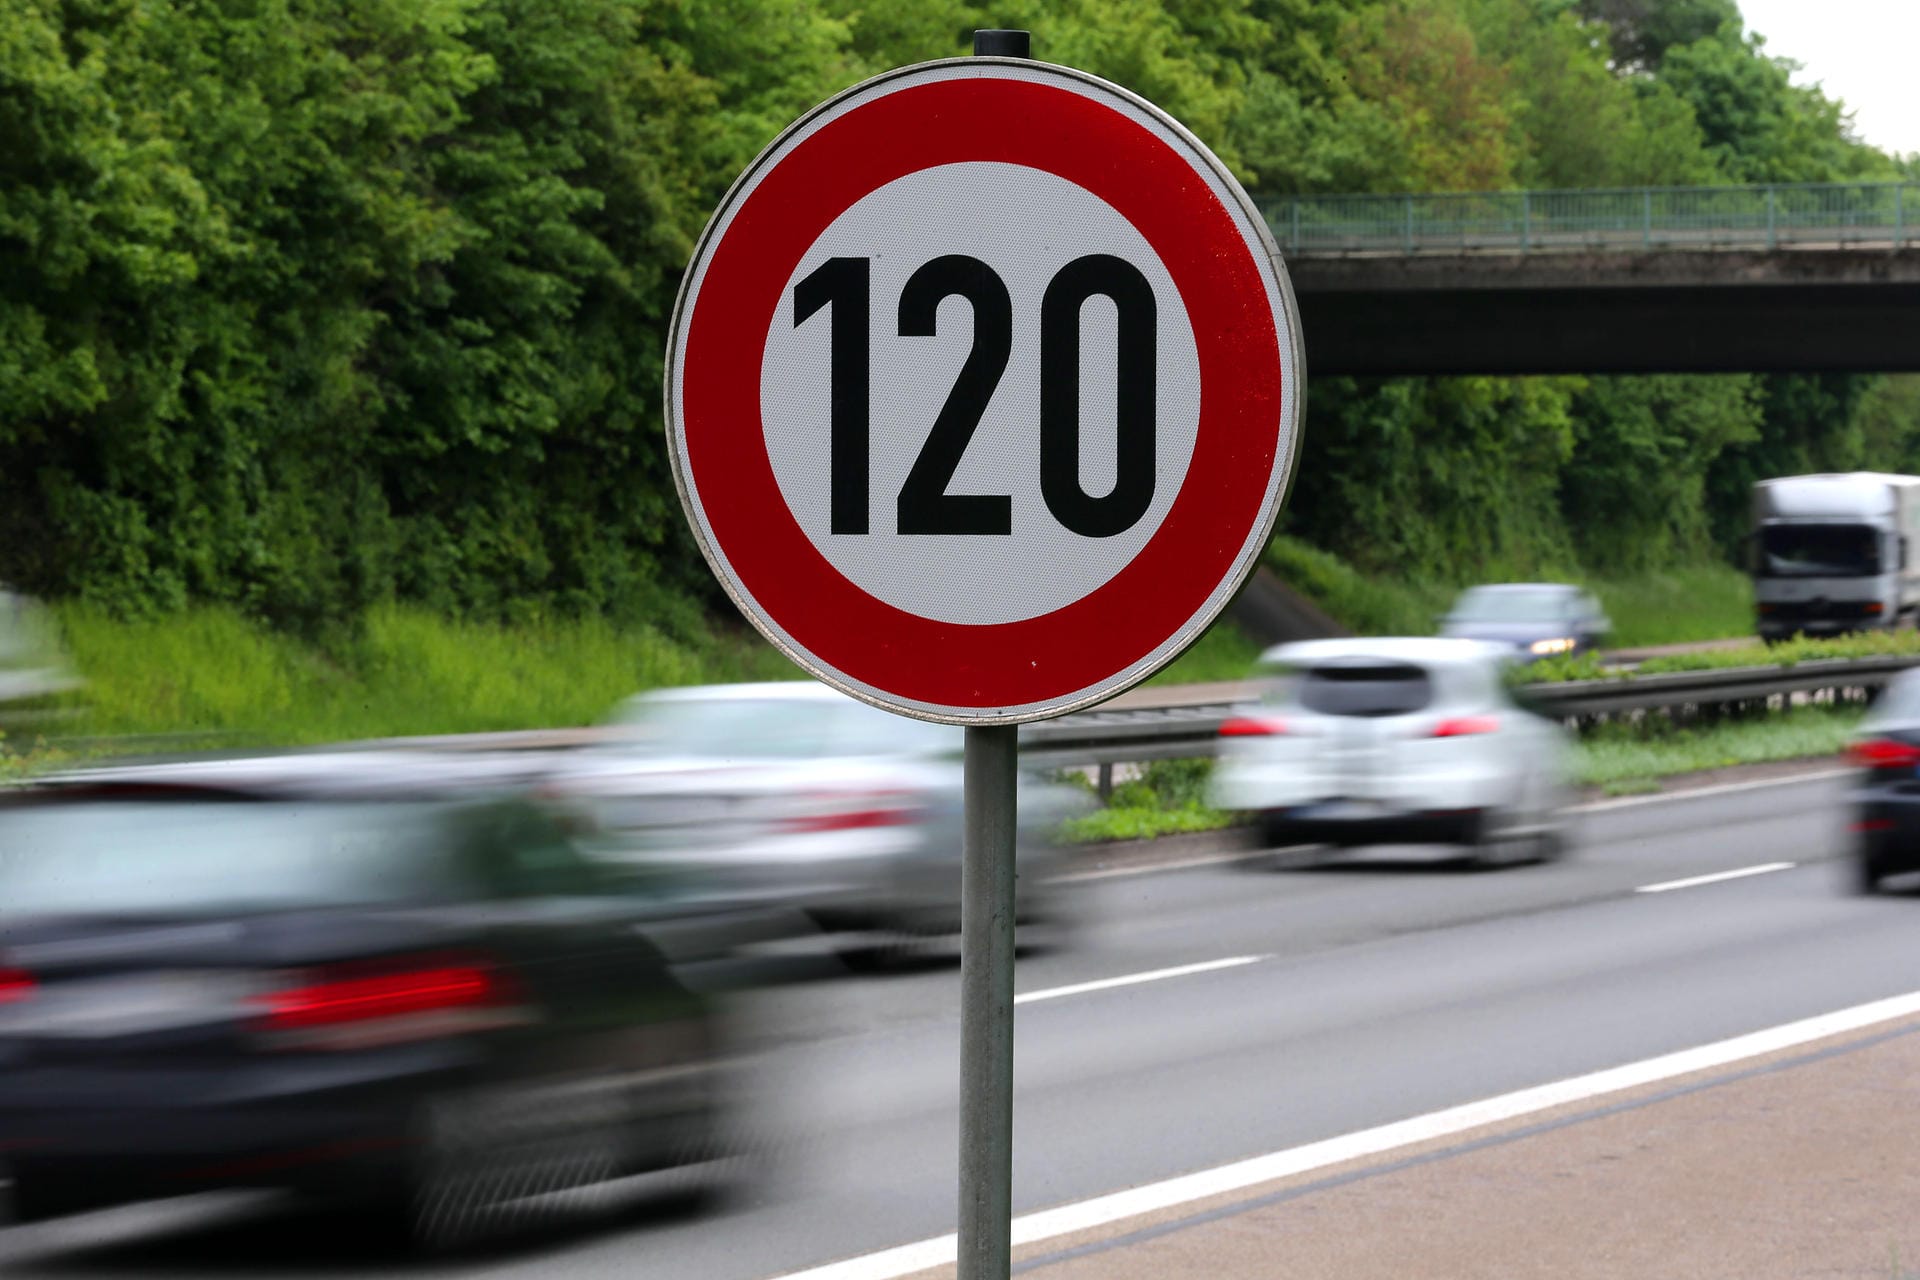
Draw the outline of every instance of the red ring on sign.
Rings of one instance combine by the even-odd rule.
[[[1264,266],[1255,260],[1234,217],[1188,158],[1142,123],[1081,93],[1031,81],[979,75],[902,88],[845,112],[772,164],[715,242],[686,317],[680,396],[686,469],[711,534],[744,591],[803,651],[850,681],[902,699],[971,712],[1062,700],[1111,679],[1148,656],[1194,618],[1233,569],[1249,533],[1263,524],[1282,423],[1281,356]],[[798,261],[841,213],[884,184],[925,168],[977,160],[1035,167],[1082,186],[1129,220],[1161,257],[1185,304],[1198,349],[1202,401],[1194,452],[1181,491],[1148,544],[1113,578],[1073,603],[1032,619],[980,625],[932,620],[894,607],[850,581],[819,552],[789,511],[767,453],[760,409],[760,372],[765,344]]]

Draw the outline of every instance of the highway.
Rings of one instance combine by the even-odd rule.
[[[1842,780],[1828,774],[1688,797],[1606,802],[1580,815],[1575,853],[1558,865],[1480,873],[1382,854],[1336,869],[1289,872],[1227,864],[1087,879],[1084,931],[1073,947],[1023,959],[1018,980],[1015,1213],[1031,1212],[1920,989],[1920,902],[1901,894],[1865,899],[1844,892]],[[830,976],[753,994],[741,1013],[754,1038],[762,1171],[721,1207],[701,1211],[642,1183],[598,1215],[560,1221],[501,1252],[425,1269],[433,1274],[692,1277],[737,1280],[778,1276],[943,1235],[954,1228],[958,977],[953,964],[935,959],[871,977]],[[228,1197],[162,1204],[0,1232],[0,1267],[8,1276],[417,1274],[329,1220],[262,1198]],[[865,1280],[897,1272],[872,1262],[835,1273]]]

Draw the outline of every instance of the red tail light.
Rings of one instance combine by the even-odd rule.
[[[784,816],[777,824],[782,831],[792,834],[804,834],[867,829],[911,824],[920,818],[921,810],[909,793],[876,792],[872,793],[828,793],[809,798],[807,811]]]
[[[1850,763],[1870,769],[1899,769],[1920,766],[1920,746],[1889,739],[1868,739],[1853,743],[1847,748],[1846,757]]]
[[[1433,730],[1431,736],[1439,738],[1474,735],[1495,732],[1499,727],[1498,718],[1491,716],[1468,716],[1444,719]]]
[[[23,969],[0,967],[0,1005],[21,1001],[31,996],[36,986],[34,977]]]
[[[526,1021],[516,984],[486,962],[435,959],[374,969],[359,967],[306,973],[307,982],[252,997],[260,1009],[257,1028],[301,1048],[350,1048],[464,1033]]]
[[[1233,717],[1224,721],[1219,728],[1219,736],[1225,737],[1283,736],[1287,731],[1283,722],[1273,718]]]

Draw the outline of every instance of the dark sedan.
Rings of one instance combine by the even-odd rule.
[[[1882,693],[1847,748],[1848,761],[1857,768],[1852,798],[1855,875],[1860,892],[1875,893],[1887,877],[1920,870],[1920,670],[1911,670],[1895,678]]]
[[[717,1010],[677,978],[652,929],[673,910],[582,857],[545,809],[503,791],[476,792],[441,766],[370,756],[122,770],[22,789],[0,797],[0,1176],[21,1219],[222,1187],[292,1187],[330,1197],[432,1244],[465,1237],[498,1203],[703,1157],[716,1123]]]
[[[1477,586],[1464,591],[1440,623],[1440,635],[1507,645],[1519,661],[1530,662],[1546,657],[1578,655],[1598,648],[1610,630],[1610,623],[1591,595],[1573,585],[1546,583],[1512,583]]]

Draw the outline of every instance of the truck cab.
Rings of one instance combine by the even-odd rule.
[[[1920,537],[1920,477],[1860,472],[1778,478],[1755,485],[1751,542],[1757,631],[1767,641],[1894,627],[1920,610],[1920,566],[1915,565],[1915,540]]]

